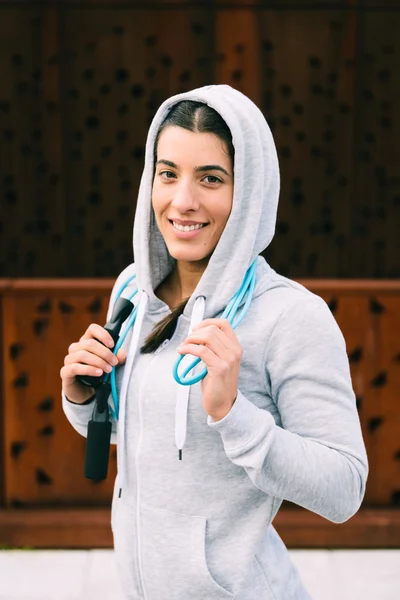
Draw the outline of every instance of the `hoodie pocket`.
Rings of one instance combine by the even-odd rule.
[[[146,599],[151,600],[158,600],[165,598],[172,600],[187,600],[192,597],[198,600],[222,600],[233,599],[234,595],[223,588],[214,580],[207,566],[205,550],[206,519],[202,517],[177,514],[148,506],[142,506],[141,515],[141,567]]]

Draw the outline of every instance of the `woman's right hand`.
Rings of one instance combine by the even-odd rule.
[[[126,359],[126,352],[120,349],[115,357],[111,349],[114,347],[114,342],[111,336],[104,327],[97,324],[91,324],[79,341],[70,345],[68,349],[68,353],[64,360],[64,365],[60,371],[63,392],[70,401],[80,404],[89,399],[94,394],[94,389],[83,384],[75,378],[79,375],[101,376],[103,372],[110,373],[113,366],[120,364],[124,364]]]

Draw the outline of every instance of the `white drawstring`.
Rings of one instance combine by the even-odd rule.
[[[181,385],[177,384],[177,396],[175,414],[175,443],[179,452],[179,459],[182,459],[182,451],[186,440],[187,428],[187,417],[189,397],[191,386],[187,385]],[[205,299],[203,296],[199,296],[196,300],[193,309],[188,334],[192,333],[194,326],[200,323],[203,319],[205,308]],[[180,364],[180,373],[184,373],[185,369],[198,357],[188,354],[186,354]],[[196,367],[204,368],[204,365],[200,362]]]
[[[142,290],[139,302],[137,316],[133,328],[132,336],[127,353],[127,357],[119,396],[120,400],[119,411],[118,428],[121,428],[119,438],[120,447],[118,450],[118,458],[119,488],[123,487],[125,471],[125,448],[126,418],[125,420],[128,387],[133,366],[139,344],[141,330],[149,298],[146,292]],[[189,396],[191,386],[177,384],[177,398],[175,414],[175,442],[179,452],[179,458],[182,458],[182,451],[186,440],[187,428],[187,416]],[[203,320],[205,309],[205,298],[201,296],[196,299],[193,309],[189,328],[188,335],[193,332],[193,327],[198,324]],[[192,363],[193,359],[198,358],[191,355],[186,355],[181,363],[182,372]],[[200,362],[195,368],[205,366]]]
[[[127,355],[119,398],[119,407],[118,428],[122,428],[119,441],[120,447],[118,450],[118,467],[120,490],[123,486],[123,482],[125,473],[125,429],[126,425],[125,420],[127,395],[130,378],[136,353],[138,349],[141,330],[148,302],[148,296],[146,292],[142,290],[139,300],[138,311],[133,327],[132,337],[127,351]]]

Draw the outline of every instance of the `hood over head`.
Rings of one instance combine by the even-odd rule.
[[[217,245],[197,286],[185,307],[183,314],[189,323],[188,335],[192,332],[194,326],[205,319],[218,317],[241,288],[247,271],[256,262],[254,275],[256,282],[252,297],[256,297],[264,292],[268,285],[265,277],[257,283],[257,273],[265,274],[269,267],[259,253],[269,245],[274,235],[278,203],[280,180],[277,153],[271,132],[263,115],[256,105],[246,96],[227,85],[210,85],[171,97],[160,106],[150,126],[146,145],[144,169],[140,185],[134,224],[134,253],[136,284],[139,294],[136,317],[121,386],[119,419],[125,429],[125,413],[129,379],[139,344],[141,329],[146,313],[155,313],[166,306],[154,293],[158,286],[174,269],[176,261],[169,253],[163,237],[157,225],[152,204],[155,141],[161,125],[171,109],[176,103],[187,100],[205,103],[218,112],[230,129],[234,148],[234,192],[231,212]],[[184,383],[177,386],[175,418],[175,442],[181,458],[186,438],[189,396],[191,384]],[[192,370],[194,356],[186,354],[181,361],[180,371]],[[123,474],[124,450],[120,451],[121,459],[121,470]],[[238,310],[247,300],[246,295],[242,300]],[[124,445],[125,432],[120,443]]]
[[[149,129],[146,146],[144,169],[140,185],[134,224],[134,255],[137,287],[146,293],[148,299],[147,312],[156,312],[163,304],[153,292],[173,270],[177,262],[169,253],[163,237],[157,225],[151,199],[153,179],[155,142],[159,129],[171,108],[177,103],[186,100],[205,103],[219,113],[231,131],[235,153],[234,160],[234,192],[232,209],[224,230],[204,272],[194,292],[188,301],[183,314],[190,319],[197,297],[205,297],[204,318],[212,318],[223,311],[240,287],[246,272],[256,258],[271,242],[275,229],[280,183],[278,159],[274,142],[270,129],[260,109],[245,95],[227,85],[210,85],[176,95],[164,101],[156,113]]]

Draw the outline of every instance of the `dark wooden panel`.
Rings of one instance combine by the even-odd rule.
[[[14,507],[106,505],[110,498],[116,469],[116,447],[111,447],[108,479],[100,484],[83,478],[84,457],[86,440],[73,430],[63,414],[61,403],[59,372],[70,343],[78,340],[92,321],[104,323],[109,293],[73,290],[62,290],[25,290],[5,292],[3,299],[4,397],[4,421],[6,425],[3,448],[5,472],[5,507]]]
[[[230,85],[247,95],[262,109],[262,96],[263,80],[262,57],[260,53],[260,48],[259,13],[251,10],[236,9],[234,10],[217,10],[215,17],[215,42],[216,46],[215,61],[215,82]]]
[[[292,277],[398,277],[400,270],[398,255],[399,183],[396,173],[398,156],[399,36],[399,3],[367,0],[356,2],[307,2],[300,0],[267,3],[240,1],[205,3],[135,2],[81,2],[56,3],[0,3],[1,72],[3,84],[0,96],[0,179],[3,183],[0,213],[0,274],[4,276],[113,276],[132,258],[132,226],[148,122],[161,101],[175,92],[210,83],[230,83],[249,95],[263,110],[272,127],[281,159],[282,189],[276,237],[265,256],[277,270]]]
[[[70,342],[78,340],[91,321],[103,324],[111,284],[110,280],[66,281],[21,281],[4,283],[3,306],[4,390],[4,419],[5,506],[42,506],[103,504],[109,501],[115,468],[114,447],[108,481],[95,485],[83,478],[83,463],[85,440],[70,427],[61,409],[59,372]],[[400,330],[400,284],[395,282],[349,282],[306,280],[306,286],[320,295],[327,301],[345,337],[360,418],[370,464],[370,471],[364,506],[396,507],[400,506],[400,413],[398,407],[400,348],[398,334]]]
[[[355,235],[352,245],[354,254],[354,269],[364,278],[369,273],[374,277],[400,277],[399,238],[400,212],[400,149],[398,141],[400,137],[400,54],[399,50],[400,10],[373,13],[367,12],[360,14],[360,24],[363,33],[359,58],[359,69],[357,99],[357,110],[355,126],[356,140],[355,172],[356,184],[354,197],[353,228]]]
[[[352,174],[354,148],[353,131],[354,86],[357,25],[357,13],[349,11],[300,11],[262,11],[259,16],[262,93],[261,106],[272,127],[281,165],[281,198],[275,239],[265,255],[279,271],[292,277],[306,275],[316,277],[349,277],[353,272],[351,254],[351,221],[353,189]]]
[[[80,276],[91,272],[94,276],[110,275],[122,269],[132,258],[132,226],[138,188],[143,166],[144,148],[148,127],[158,106],[169,96],[210,82],[212,75],[210,55],[213,37],[208,11],[196,9],[158,11],[117,9],[111,12],[100,8],[95,11],[85,10],[65,10],[63,14],[63,44],[66,58],[63,69],[65,145],[67,160],[65,188],[68,208],[69,229],[74,244],[86,251],[71,253],[69,265],[70,272]]]
[[[344,296],[333,289],[329,292],[318,292],[332,308],[335,317],[345,337],[355,394],[369,461],[370,470],[364,502],[365,506],[400,506],[400,411],[398,407],[398,393],[400,382],[400,345],[398,333],[400,329],[399,297],[389,293],[355,293]]]
[[[103,323],[112,280],[10,280],[0,282],[3,305],[3,387],[4,413],[2,442],[0,454],[5,467],[3,508],[0,512],[0,544],[46,547],[110,547],[112,542],[109,525],[111,494],[115,470],[114,447],[107,481],[96,485],[83,477],[84,439],[71,428],[61,409],[59,370],[69,344],[80,336],[91,321]],[[370,463],[370,472],[365,500],[359,513],[346,524],[338,526],[288,503],[284,504],[274,523],[289,547],[399,547],[400,416],[398,406],[400,348],[398,343],[400,283],[391,281],[344,281],[302,280],[303,284],[327,301],[345,336],[361,423]]]
[[[57,12],[55,8],[35,8],[16,6],[12,8],[0,7],[0,74],[2,83],[0,94],[0,176],[1,185],[0,218],[0,274],[37,276],[49,274],[49,267],[55,276],[64,274],[66,245],[64,235],[64,191],[61,183],[62,169],[62,145],[59,97],[59,66],[52,60],[59,47]]]
[[[0,293],[0,368],[0,440],[0,509],[5,506],[5,447],[4,443],[5,429],[4,410],[5,406],[4,391],[4,366],[3,323],[3,299]]]
[[[400,0],[359,0],[361,6],[365,8],[378,9],[382,10],[383,9],[400,9]]]

